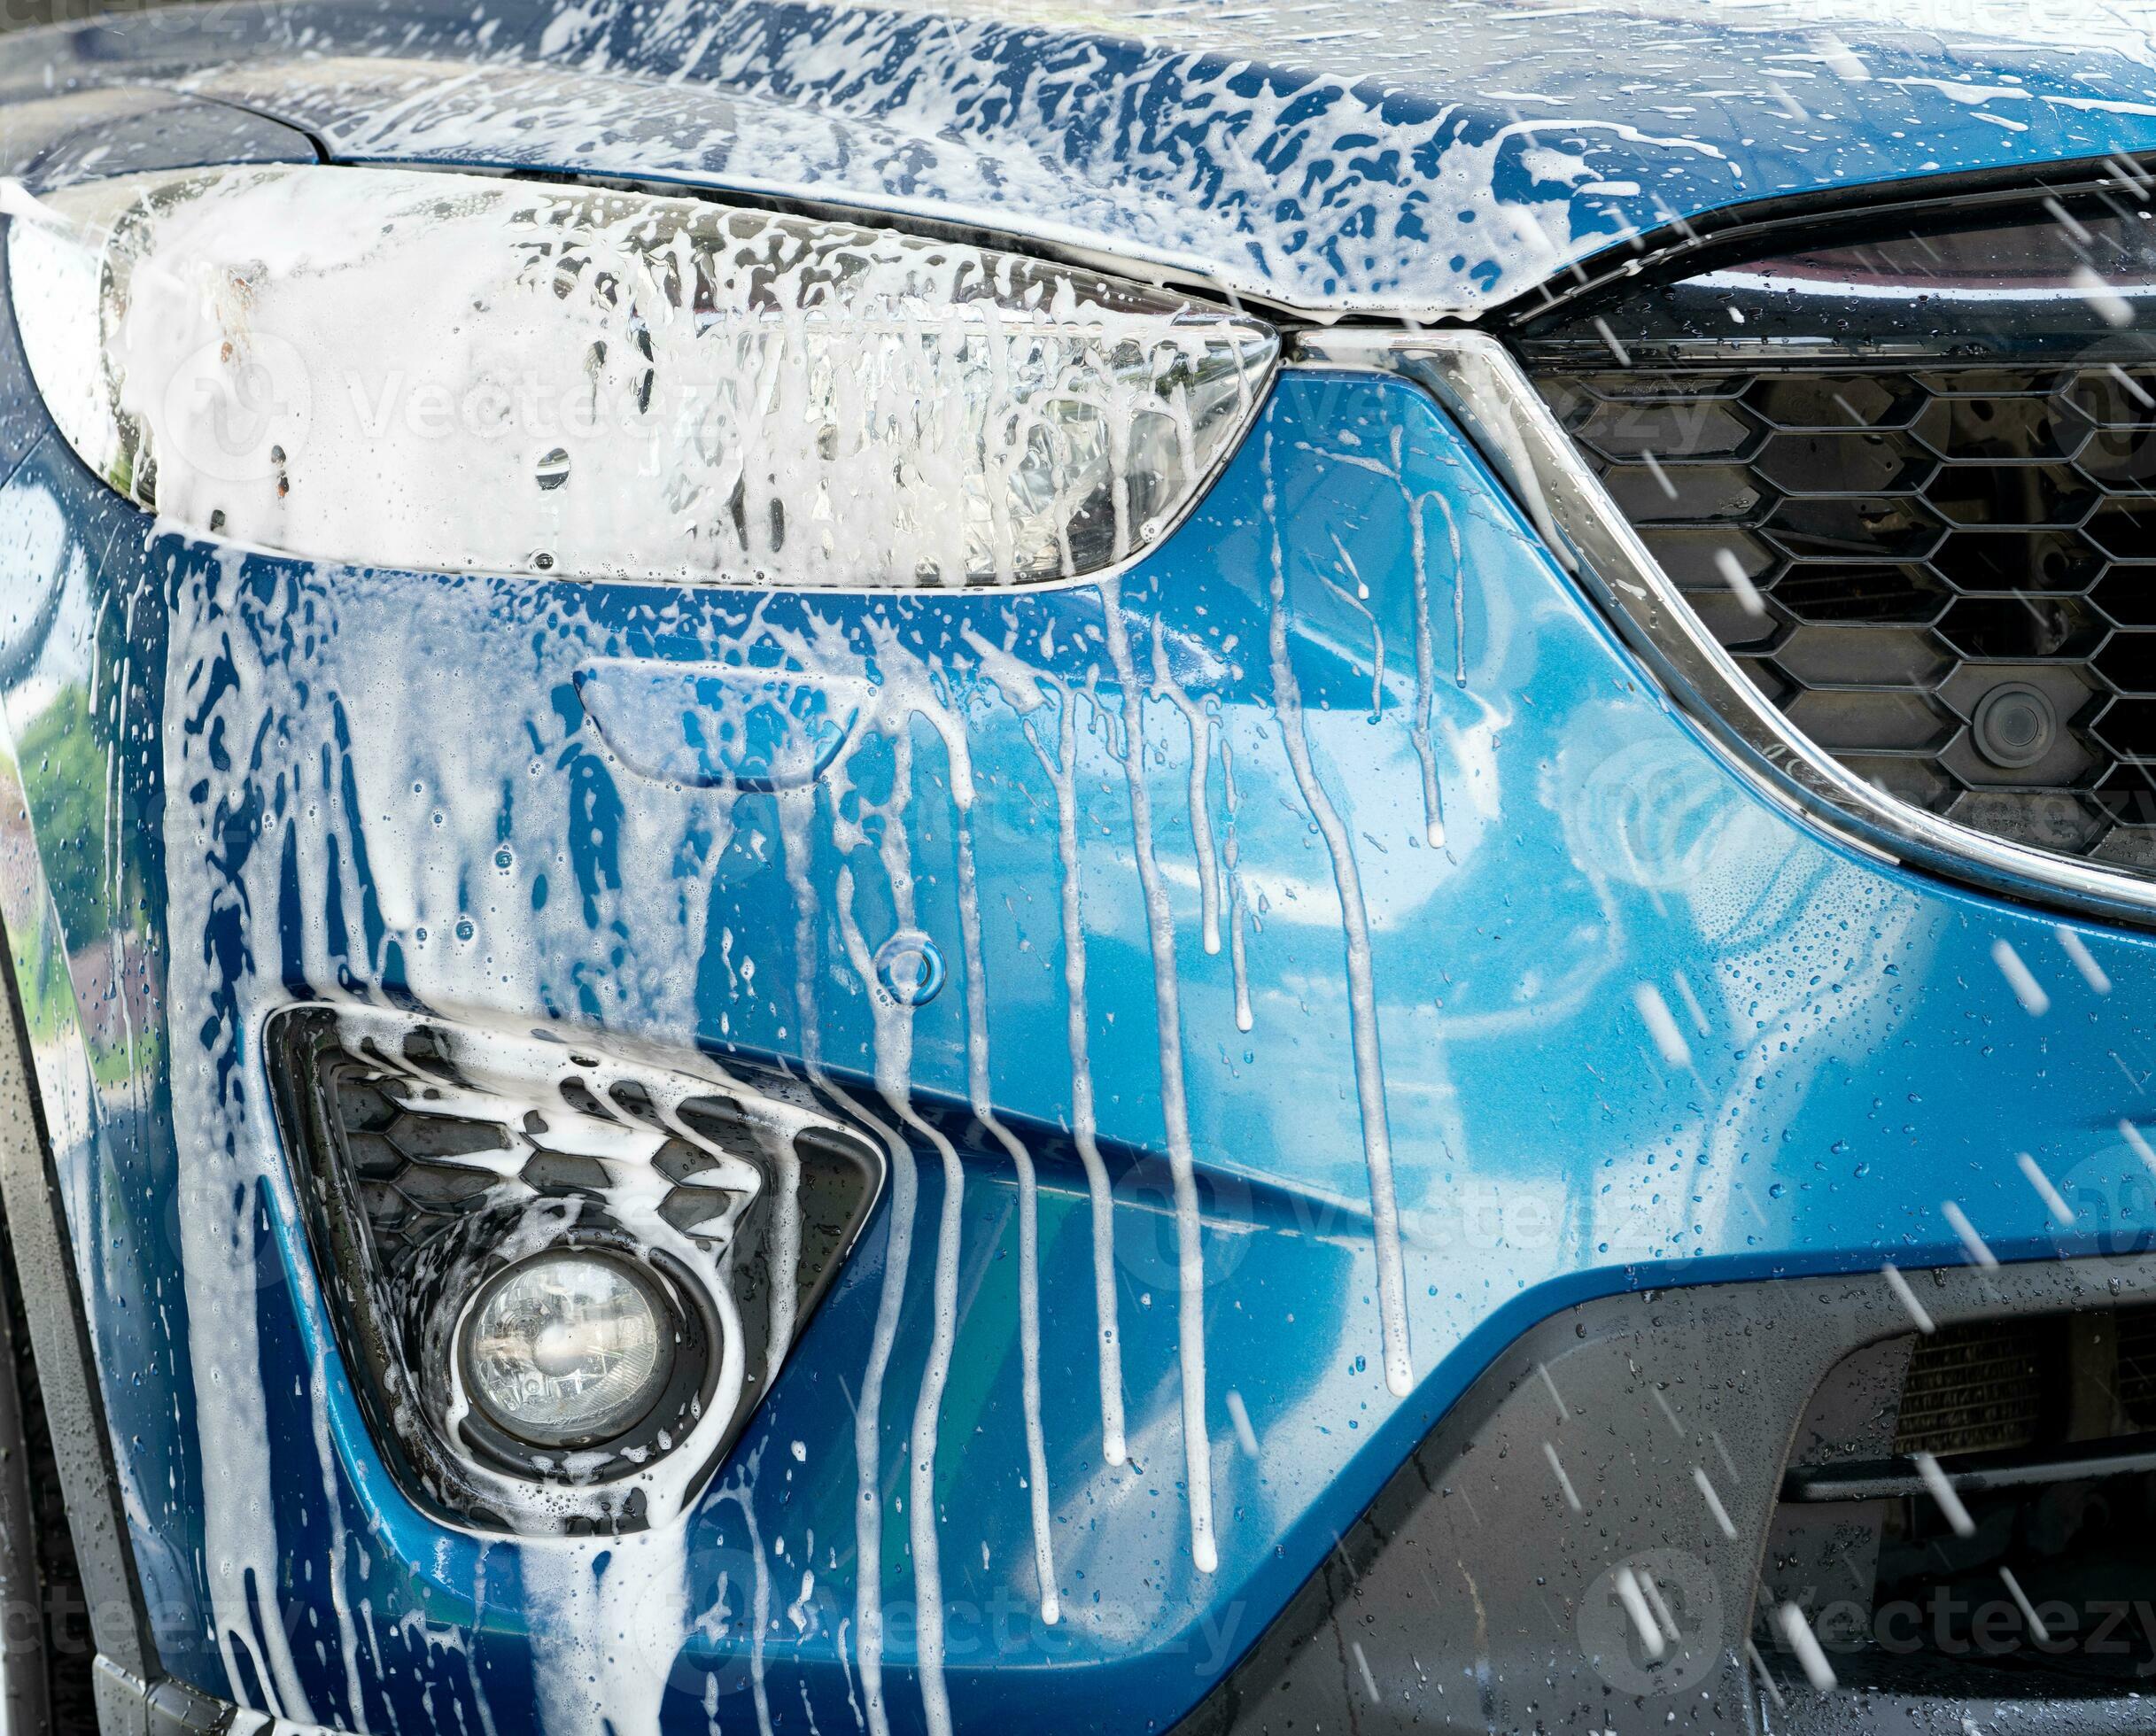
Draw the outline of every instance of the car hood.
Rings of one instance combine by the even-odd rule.
[[[1892,24],[1859,19],[1857,0],[1763,5],[1661,0],[1570,5],[1492,0],[1169,0],[1131,6],[988,0],[870,6],[710,0],[571,7],[304,4],[181,9],[15,37],[0,48],[0,87],[36,97],[86,84],[163,81],[292,123],[343,161],[423,161],[627,175],[891,212],[1014,236],[1079,257],[1097,252],[1313,316],[1474,317],[1631,238],[1740,204],[1850,186],[2156,151],[2156,27],[2119,4],[1914,0]]]

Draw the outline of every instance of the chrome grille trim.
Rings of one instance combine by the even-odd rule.
[[[1780,360],[1682,368],[1543,364],[1535,351],[1524,358],[1540,392],[1696,615],[1797,728],[1866,780],[1956,825],[2143,876],[2156,871],[2156,501],[2141,479],[2156,458],[2156,370],[2090,360],[1936,359],[1926,365]]]
[[[1577,579],[1664,695],[1764,796],[1845,846],[2007,897],[2140,926],[2156,926],[2156,881],[1974,832],[1878,790],[1795,730],[1709,632],[1629,523],[1508,349],[1488,334],[1463,329],[1415,332],[1353,329],[1298,333],[1293,345],[1294,365],[1359,368],[1398,376],[1423,388],[1462,428],[1534,524],[1556,559]]]

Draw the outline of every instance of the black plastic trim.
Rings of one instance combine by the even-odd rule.
[[[6,1001],[5,1028],[0,1032],[0,1197],[63,1490],[81,1581],[98,1653],[138,1675],[150,1673],[157,1655],[133,1560],[111,1439],[94,1365],[65,1210],[23,1019],[12,947],[0,942],[0,980]]]
[[[18,1321],[21,1306],[18,1285],[0,1283],[0,1611],[44,1610],[43,1618],[24,1624],[12,1618],[0,1634],[0,1727],[9,1732],[47,1732],[52,1721],[47,1678],[51,1617],[45,1569],[46,1541],[40,1534],[38,1507],[32,1488],[29,1430],[36,1402],[19,1377],[30,1359]]]
[[[1972,1492],[2156,1470],[2156,1433],[2083,1442],[2035,1453],[2023,1450],[1973,1453],[1937,1463],[1938,1474],[1957,1492]],[[1784,1479],[1782,1500],[1804,1503],[1834,1503],[1920,1496],[1932,1485],[1914,1458],[1899,1457],[1791,1469]]]
[[[96,1662],[94,1676],[101,1736],[214,1736],[268,1728],[258,1714],[244,1714],[231,1703],[204,1693],[171,1678],[147,1682],[102,1655]]]
[[[1810,236],[1844,242],[1851,224],[1963,219],[1988,208],[2013,209],[2040,205],[2045,197],[2065,198],[2093,194],[2121,185],[2120,166],[2128,166],[2148,182],[2156,181],[2156,152],[2086,158],[2033,167],[2029,164],[1778,196],[1734,205],[1674,222],[1603,250],[1564,276],[1550,280],[1484,315],[1476,324],[1516,337],[1532,336],[1528,329],[1553,316],[1578,317],[1611,296],[1628,297],[1656,283],[1689,275],[1771,249],[1795,250]]]
[[[1790,1657],[1756,1639],[1756,1599],[1786,1463],[1819,1382],[1853,1350],[1913,1333],[1913,1319],[1884,1275],[1687,1286],[1589,1300],[1541,1321],[1516,1340],[1445,1414],[1248,1654],[1176,1731],[1175,1736],[1240,1736],[1340,1729],[1368,1736],[1404,1732],[1515,1731],[1764,1736],[1903,1727],[2069,1736],[2152,1728],[2146,1698],[1958,1700],[1811,1691]],[[1904,1274],[1935,1324],[2121,1306],[2156,1296],[2156,1252],[2133,1256]],[[1679,1631],[1659,1659],[1641,1663],[1613,1589],[1625,1570],[1649,1573],[1668,1593]]]

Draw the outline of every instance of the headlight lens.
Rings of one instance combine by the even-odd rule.
[[[478,1296],[465,1322],[462,1348],[468,1397],[492,1424],[516,1439],[541,1447],[575,1447],[604,1441],[624,1433],[651,1410],[667,1383],[672,1360],[669,1312],[654,1286],[614,1256],[588,1252],[562,1252],[537,1255],[499,1275]]]
[[[1184,511],[1246,423],[1277,355],[1276,336],[1258,321],[1082,272],[966,245],[686,199],[415,172],[276,166],[224,168],[105,182],[51,196],[46,221],[15,221],[10,249],[16,306],[33,371],[69,442],[114,487],[190,530],[280,552],[365,563],[771,585],[1008,584],[1105,571],[1142,551]]]

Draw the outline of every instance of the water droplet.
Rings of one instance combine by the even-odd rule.
[[[544,491],[557,490],[565,484],[570,476],[570,456],[564,448],[557,446],[548,451],[539,459],[534,475],[539,488]]]

